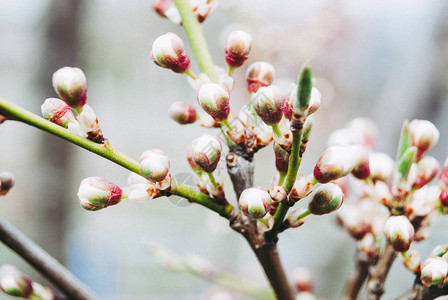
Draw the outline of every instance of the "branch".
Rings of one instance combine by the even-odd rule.
[[[226,162],[227,160],[227,170],[233,184],[234,190],[236,194],[236,198],[238,199],[243,191],[248,188],[253,186],[253,181],[254,163],[252,159],[246,159],[241,155],[238,152],[236,147],[232,147],[227,155]]]
[[[372,300],[379,300],[384,292],[384,286],[385,280],[390,269],[396,257],[397,253],[389,243],[387,243],[384,252],[379,259],[377,264],[370,270],[370,277],[367,283],[367,299]]]
[[[0,240],[25,260],[63,292],[66,294],[69,299],[90,300],[98,299],[89,290],[87,287],[76,278],[63,266],[46,252],[17,229],[6,221],[0,218]]]
[[[368,276],[368,269],[370,264],[367,255],[361,251],[357,250],[355,256],[356,264],[355,269],[347,278],[343,293],[342,300],[356,300],[363,285]]]
[[[410,290],[406,292],[402,295],[397,298],[397,300],[431,300],[444,295],[448,295],[448,284],[441,287],[434,286],[428,287],[423,286],[420,280],[419,276],[417,276],[413,286]]]

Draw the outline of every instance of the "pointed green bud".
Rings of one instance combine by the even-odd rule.
[[[89,177],[82,180],[78,192],[78,198],[81,205],[84,209],[93,211],[102,209],[109,206],[114,205],[120,202],[122,198],[122,190],[118,186],[107,180],[100,177]]]
[[[406,178],[408,175],[412,165],[415,161],[415,160],[417,153],[417,148],[413,146],[411,146],[404,152],[398,162],[397,167],[398,170],[402,178]]]
[[[154,41],[151,54],[154,62],[158,65],[164,68],[168,68],[177,73],[184,73],[188,70],[190,66],[190,62],[189,58],[186,53],[184,44],[181,38],[175,34],[169,32],[159,37]]]
[[[282,118],[283,97],[281,97],[280,93],[277,87],[270,85],[271,86],[262,87],[258,89],[253,98],[253,107],[260,118],[268,125],[273,125],[278,123]]]
[[[21,273],[18,269],[11,265],[3,265],[0,269],[0,289],[5,293],[10,296],[25,298],[27,298],[33,293],[32,283],[31,279],[27,276]]]
[[[194,107],[187,103],[178,101],[179,102],[176,102],[172,103],[169,109],[169,114],[172,119],[181,125],[194,123],[196,121],[197,117],[196,111]]]
[[[41,107],[41,112],[43,117],[51,122],[63,127],[67,129],[69,122],[76,122],[75,117],[69,106],[63,101],[57,98],[47,98],[44,102]]]
[[[417,147],[418,150],[417,155],[417,162],[423,155],[423,154],[433,147],[437,142],[440,136],[440,132],[439,131],[434,124],[429,121],[425,120],[419,120],[415,119],[409,123],[409,133],[412,145]]]
[[[252,47],[252,40],[251,36],[247,33],[239,30],[231,32],[227,38],[225,46],[225,57],[226,61],[229,66],[234,68],[236,67],[240,67],[248,57]]]
[[[386,237],[388,241],[393,247],[396,251],[403,252],[407,251],[410,247],[411,244],[414,239],[415,232],[414,228],[408,219],[404,216],[392,216],[387,219],[385,224],[384,231]]]
[[[448,269],[448,263],[443,258],[437,257],[429,257],[423,264],[421,268],[421,274],[420,278],[424,286],[431,286],[438,285],[443,283],[447,277]]]
[[[216,168],[218,164],[221,157],[222,147],[221,143],[217,137],[209,134],[204,134],[194,140],[191,145],[191,152],[193,159],[194,163],[205,172],[212,173]]]
[[[169,158],[164,152],[159,149],[152,149],[144,152],[140,157],[140,170],[145,178],[154,182],[158,182],[164,180],[169,172],[170,166]]]
[[[396,161],[399,161],[400,159],[407,150],[410,146],[411,148],[411,140],[409,134],[409,128],[408,121],[405,121],[403,124],[400,137],[397,153],[396,157]]]
[[[87,97],[87,85],[86,78],[82,70],[78,68],[72,67],[63,67],[54,73],[52,79],[53,88],[60,98],[68,104],[71,108],[76,109],[80,109],[85,105]]]
[[[309,61],[307,61],[303,65],[299,74],[298,80],[297,93],[297,97],[293,105],[293,115],[303,115],[305,111],[309,105],[312,88],[313,87],[312,72],[311,67]]]
[[[239,206],[242,212],[247,216],[258,219],[262,218],[269,212],[271,205],[271,198],[268,192],[264,188],[260,187],[253,187],[244,190],[241,194],[239,200]]]
[[[14,175],[10,172],[1,172],[0,175],[0,196],[3,196],[7,194],[14,185],[15,183]]]
[[[286,174],[288,170],[289,160],[289,156],[290,154],[285,150],[276,142],[273,143],[273,144],[275,160],[275,165],[278,172]]]
[[[340,208],[342,204],[344,199],[344,195],[341,188],[337,184],[331,183],[326,183],[318,187],[313,195],[308,207],[308,209],[312,214],[319,215],[327,214],[332,212]]]
[[[230,96],[226,88],[219,84],[215,83],[207,83],[202,85],[199,89],[197,94],[197,98],[198,102],[201,106],[216,122],[220,122],[226,120],[229,114],[230,110],[229,102]]]
[[[267,86],[271,85],[275,77],[275,71],[274,67],[270,64],[266,62],[253,62],[248,68],[246,72],[246,79],[248,86],[248,90],[251,94],[257,92],[259,88],[263,86]]]

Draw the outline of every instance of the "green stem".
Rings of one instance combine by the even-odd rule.
[[[174,0],[176,6],[180,14],[182,21],[182,25],[187,35],[200,68],[203,73],[207,74],[211,81],[217,82],[218,80],[214,66],[214,64],[204,37],[202,28],[191,8],[189,5],[188,0]]]
[[[280,186],[284,185],[283,184],[287,174],[282,172],[279,172],[279,178],[278,185]]]
[[[52,134],[79,146],[87,150],[105,158],[137,174],[142,176],[138,162],[130,158],[124,154],[112,148],[107,142],[104,144],[98,144],[76,134],[62,127],[40,117],[4,99],[0,98],[0,114],[10,119],[22,122]],[[175,189],[172,193],[186,198],[193,202],[200,204],[210,209],[227,218],[229,213],[229,208],[218,204],[211,198],[207,195],[185,185],[176,184],[174,181],[173,186],[180,186],[180,191]]]
[[[215,179],[212,173],[207,173],[208,177],[209,177],[210,181],[215,189],[217,186],[217,184]]]
[[[282,134],[279,128],[278,124],[274,124],[270,126],[272,127],[274,133],[279,137],[283,136],[282,135]]]
[[[305,211],[305,212],[298,216],[296,220],[298,221],[306,217],[312,213],[308,210]]]

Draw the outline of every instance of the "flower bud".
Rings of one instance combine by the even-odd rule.
[[[217,137],[209,134],[204,134],[194,140],[191,145],[191,152],[193,159],[194,163],[202,170],[208,173],[212,173],[216,168],[219,162],[221,156],[222,148],[221,143]]]
[[[230,111],[229,101],[230,97],[228,91],[222,86],[218,84],[214,83],[206,83],[201,86],[198,91],[197,95],[197,99],[202,108],[217,122],[220,122],[227,119]]]
[[[275,159],[275,165],[278,172],[286,174],[288,170],[289,160],[289,156],[290,154],[285,150],[276,142],[273,143],[273,144]]]
[[[210,0],[204,0],[200,1],[194,0],[190,0],[189,3],[192,10],[198,21],[201,23],[206,19],[215,5],[214,1]]]
[[[409,123],[409,133],[412,145],[417,147],[418,150],[417,155],[417,162],[422,156],[422,155],[436,144],[438,140],[440,135],[439,131],[434,124],[426,120],[419,120],[415,119]]]
[[[293,271],[292,276],[292,280],[297,292],[312,292],[314,285],[314,284],[311,272],[306,268],[298,268],[294,270]]]
[[[138,183],[131,185],[127,191],[127,198],[132,201],[137,202],[143,202],[148,201],[154,198],[159,195],[159,191],[160,192],[154,184],[150,182],[145,179],[146,183]]]
[[[80,128],[87,134],[88,138],[93,141],[101,144],[104,140],[99,124],[98,120],[95,113],[91,107],[87,104],[85,104],[82,111],[76,118],[78,121]]]
[[[302,218],[303,214],[307,211],[303,208],[295,208],[297,209],[292,209],[288,214],[285,221],[285,226],[287,227],[296,228],[301,226],[311,217],[310,215],[303,217]]]
[[[225,46],[225,58],[228,65],[235,68],[241,66],[248,57],[251,50],[252,44],[252,40],[251,36],[247,33],[243,31],[234,31],[230,33],[227,39]]]
[[[32,282],[33,294],[36,298],[33,297],[32,299],[47,300],[56,300],[56,297],[54,293],[50,288],[42,286],[41,284],[34,282]]]
[[[253,93],[257,92],[260,87],[265,86],[269,86],[273,81],[275,76],[275,72],[274,67],[270,64],[266,62],[256,62],[251,64],[248,68],[246,72],[246,79],[248,86],[249,93]]]
[[[321,215],[330,213],[340,208],[342,204],[344,199],[344,195],[341,189],[337,184],[331,183],[327,183],[318,187],[315,192],[309,204],[308,208],[311,213],[317,215]]]
[[[392,207],[392,203],[393,197],[388,185],[385,182],[381,181],[377,181],[376,183],[375,181],[374,191],[377,198],[378,199],[379,199],[381,203],[387,207],[391,208]]]
[[[282,202],[286,201],[287,197],[287,195],[283,187],[278,185],[268,190],[269,194],[270,194],[271,198],[274,202]]]
[[[158,65],[164,68],[168,68],[177,73],[184,73],[189,69],[190,65],[190,61],[186,53],[184,45],[180,37],[173,33],[169,32],[157,38],[154,42],[152,48],[152,57],[154,62]]]
[[[417,164],[417,178],[413,186],[416,188],[420,188],[427,184],[428,183],[435,177],[438,172],[440,165],[438,161],[433,157],[429,156],[424,156]]]
[[[440,203],[443,213],[448,213],[448,188],[446,188],[440,193],[439,200],[440,198]]]
[[[447,276],[448,270],[448,264],[443,258],[437,257],[429,257],[423,264],[421,268],[421,275],[420,277],[423,284],[424,285],[429,287],[430,286],[438,285],[443,283]]]
[[[384,231],[387,239],[396,251],[403,252],[407,251],[409,249],[412,242],[414,238],[414,228],[408,219],[404,216],[392,216],[387,219],[385,224]]]
[[[448,244],[442,244],[437,246],[431,251],[430,256],[431,257],[443,257],[448,251]]]
[[[363,238],[366,234],[372,231],[371,225],[368,221],[363,214],[362,210],[358,207],[353,205],[345,207],[338,212],[344,227],[348,232],[354,239],[359,240]]]
[[[87,97],[87,85],[86,78],[82,70],[78,68],[72,67],[63,67],[54,73],[52,79],[53,88],[60,98],[66,102],[71,108],[76,109],[81,109],[85,105]]]
[[[78,192],[78,198],[81,205],[84,209],[93,211],[102,209],[109,206],[114,205],[120,202],[122,198],[122,190],[116,185],[100,177],[89,177],[82,180]]]
[[[32,283],[31,279],[27,276],[22,274],[17,268],[11,265],[3,265],[0,269],[0,289],[5,293],[10,296],[12,296],[24,298],[28,298],[33,292]]]
[[[14,185],[15,183],[14,176],[12,173],[8,172],[1,172],[0,175],[0,196],[5,196]]]
[[[344,176],[351,172],[355,165],[355,157],[353,152],[353,148],[346,146],[332,146],[325,151],[320,157],[315,167],[314,172],[314,177],[321,183],[326,183]]]
[[[439,198],[441,191],[439,187],[435,185],[426,185],[413,193],[411,197],[406,204],[406,213],[409,219],[412,220],[417,217],[419,218],[423,218],[436,211],[439,205],[440,205]]]
[[[201,114],[199,120],[199,124],[201,127],[208,128],[218,128],[220,127],[220,123],[216,121],[208,114]]]
[[[312,88],[309,103],[308,108],[306,111],[306,115],[308,116],[314,113],[319,109],[321,102],[321,93],[317,88],[313,87]]]
[[[365,179],[369,177],[370,173],[369,159],[369,155],[367,151],[364,147],[363,147],[359,145],[355,146],[352,147],[354,147],[354,151],[356,151],[356,160],[355,165],[352,171],[351,172],[356,178],[361,179]]]
[[[163,181],[169,172],[170,167],[170,163],[167,155],[162,151],[158,149],[151,149],[153,150],[148,150],[143,153],[140,157],[139,164],[140,170],[145,178],[155,182]]]
[[[387,181],[391,177],[394,167],[394,161],[387,155],[383,153],[374,153],[369,156],[369,160],[370,176],[374,182],[378,180],[382,181]]]
[[[292,201],[296,202],[303,198],[307,196],[311,193],[314,186],[313,182],[312,181],[313,177],[310,175],[306,176],[302,174],[300,174],[297,178],[293,186],[289,195],[289,199]]]
[[[44,102],[41,107],[41,112],[43,117],[51,122],[68,129],[68,124],[76,121],[73,113],[68,105],[63,101],[57,98],[47,98]]]
[[[444,188],[448,187],[448,157],[447,157],[442,168],[441,174],[439,176],[438,180],[438,184],[442,186],[442,188]]]
[[[258,219],[263,217],[269,212],[271,205],[271,198],[268,192],[264,188],[260,187],[251,187],[253,188],[248,188],[244,190],[240,196],[239,201],[239,206],[243,213],[247,216]]]
[[[419,273],[421,268],[420,257],[419,253],[418,251],[414,249],[409,249],[402,257],[401,255],[402,261],[402,262],[405,268],[414,273]]]
[[[172,119],[178,123],[183,125],[186,124],[190,124],[195,122],[197,118],[196,109],[195,111],[194,107],[187,103],[178,101],[179,102],[175,102],[170,106],[169,110],[169,114]]]
[[[369,260],[373,261],[378,258],[381,249],[380,248],[375,237],[372,233],[369,233],[364,236],[364,238],[359,241],[358,240],[357,246],[359,250],[366,254]]]
[[[153,8],[156,12],[158,14],[162,17],[167,18],[175,24],[180,25],[181,25],[181,17],[175,5],[173,0],[155,0],[154,3]]]
[[[273,125],[278,123],[282,118],[282,113],[283,99],[281,96],[277,87],[270,85],[272,86],[260,87],[253,97],[253,106],[258,115],[267,125]]]

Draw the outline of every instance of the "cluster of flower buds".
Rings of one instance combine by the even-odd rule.
[[[78,198],[81,205],[84,209],[94,211],[99,210],[118,203],[121,201],[123,195],[122,191],[118,186],[107,180],[100,177],[89,177],[82,180],[78,192]]]
[[[69,130],[74,133],[98,143],[104,143],[104,138],[95,113],[91,107],[86,103],[87,97],[87,87],[86,78],[83,72],[79,68],[67,67],[63,67],[53,74],[52,82],[55,91],[60,98],[49,98],[45,100],[41,107],[42,116],[46,119]],[[72,109],[79,114],[75,117]]]
[[[177,8],[175,5],[173,0],[154,0],[153,8],[157,14],[158,14],[162,17],[167,18],[172,22],[177,25],[182,25],[181,17]],[[199,22],[203,22],[208,16],[215,5],[215,1],[211,0],[189,0],[189,5],[193,12]]]
[[[15,183],[14,176],[12,173],[8,172],[1,172],[0,175],[0,196],[3,196],[7,194],[14,185]]]
[[[52,300],[56,299],[56,297],[52,290],[32,281],[29,277],[23,274],[15,267],[11,265],[3,265],[0,269],[0,290],[9,296],[31,299]]]

